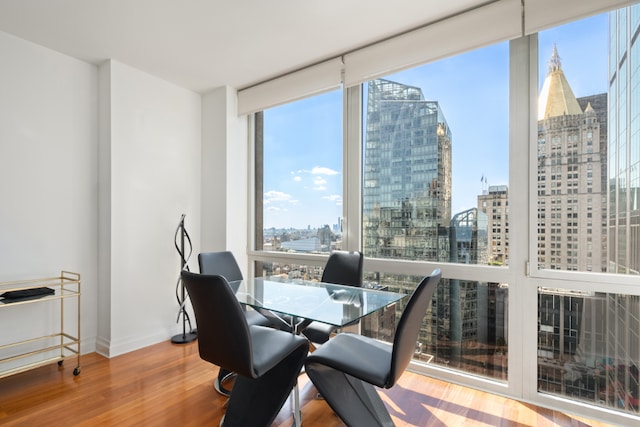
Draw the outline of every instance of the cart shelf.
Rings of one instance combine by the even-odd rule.
[[[62,270],[60,276],[39,279],[8,282],[0,282],[0,310],[20,310],[21,306],[32,304],[40,304],[50,301],[59,301],[60,307],[60,320],[59,329],[54,333],[0,345],[0,378],[56,362],[61,366],[66,359],[75,358],[77,364],[72,374],[79,375],[80,371],[80,301],[81,289],[80,274]],[[72,334],[65,323],[65,304],[75,304],[77,308],[77,317],[76,326]]]

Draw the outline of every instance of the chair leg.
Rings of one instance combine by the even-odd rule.
[[[228,397],[230,396],[231,390],[223,385],[228,381],[235,377],[236,374],[232,372],[221,367],[219,371],[218,375],[214,381],[214,387],[217,392],[222,395]]]
[[[315,363],[307,363],[306,368],[307,374],[320,393],[334,411],[348,427],[371,427],[375,426],[386,427],[395,426],[387,409],[373,385],[369,384],[328,366]]]
[[[223,427],[269,426],[278,414],[296,383],[298,375],[301,370],[309,348],[306,343],[294,351],[277,365],[262,376],[254,379],[238,375],[231,393],[223,423]]]

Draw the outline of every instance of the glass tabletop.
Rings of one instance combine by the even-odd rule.
[[[404,298],[407,295],[387,291],[318,282],[302,281],[283,282],[261,278],[229,282],[239,302],[255,308],[313,321],[317,321],[337,326],[343,326],[370,314]]]

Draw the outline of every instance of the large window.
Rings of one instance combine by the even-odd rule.
[[[620,424],[637,421],[640,354],[640,282],[640,127],[640,5],[550,27],[541,12],[528,27],[540,32],[446,57],[435,53],[428,63],[381,76],[382,70],[393,70],[393,48],[404,41],[415,42],[414,35],[384,44],[373,53],[388,53],[392,58],[370,72],[349,72],[349,54],[344,62],[345,88],[266,110],[255,115],[256,177],[256,250],[249,253],[259,275],[278,275],[289,278],[319,279],[328,251],[338,248],[364,251],[366,284],[408,294],[436,267],[444,274],[425,317],[416,345],[413,369],[552,407],[563,406]],[[383,340],[392,340],[402,303],[361,321],[360,332]],[[363,68],[376,55],[355,55],[355,66]],[[561,2],[554,7],[569,15],[571,7]],[[525,13],[543,4],[525,1]],[[572,6],[588,7],[593,2],[572,0]],[[440,34],[442,27],[434,25],[429,35]]]
[[[538,45],[540,72],[537,139],[537,256],[539,269],[581,272],[604,272],[637,275],[640,264],[638,249],[639,206],[637,201],[640,172],[637,153],[640,148],[640,135],[633,129],[639,124],[637,103],[640,98],[637,68],[638,5],[631,8],[600,15],[540,32]],[[604,282],[600,277],[594,285],[578,284],[573,288],[539,286],[538,294],[538,390],[632,413],[638,412],[638,366],[640,362],[640,347],[638,336],[639,296],[614,292],[616,279],[611,277]],[[564,279],[566,274],[560,273],[554,277]]]

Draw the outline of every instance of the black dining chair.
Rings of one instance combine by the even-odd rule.
[[[363,254],[358,251],[336,251],[331,252],[324,269],[321,281],[327,283],[346,285],[357,287],[362,287],[363,281]],[[328,341],[332,333],[339,327],[320,322],[312,322],[301,332],[308,338],[311,343],[318,344],[323,344]],[[344,326],[348,326],[359,323],[357,321]]]
[[[242,273],[236,260],[232,252],[228,251],[220,251],[216,252],[204,252],[198,254],[198,261],[201,274],[224,276],[228,283],[243,279]],[[234,377],[234,373],[225,367],[221,366],[220,367],[218,376],[214,382],[214,388],[222,395],[229,396],[231,390],[224,385]],[[270,326],[271,322],[264,316],[254,310],[245,310],[244,315],[249,325],[255,325]],[[224,343],[219,344],[224,345]]]
[[[434,270],[431,275],[422,280],[409,299],[397,325],[393,345],[375,339],[351,333],[340,333],[308,356],[305,362],[305,370],[311,380],[328,404],[348,427],[394,426],[391,416],[374,387],[389,388],[394,386],[410,362],[415,351],[418,334],[435,289],[441,278],[441,270]]]
[[[199,354],[202,359],[219,366],[224,366],[238,375],[230,395],[225,415],[220,425],[225,427],[234,426],[269,426],[276,417],[296,383],[308,350],[308,341],[304,337],[264,326],[248,324],[245,314],[232,289],[224,277],[217,275],[205,275],[182,271],[181,278],[187,290],[194,312],[198,329],[198,344]]]

